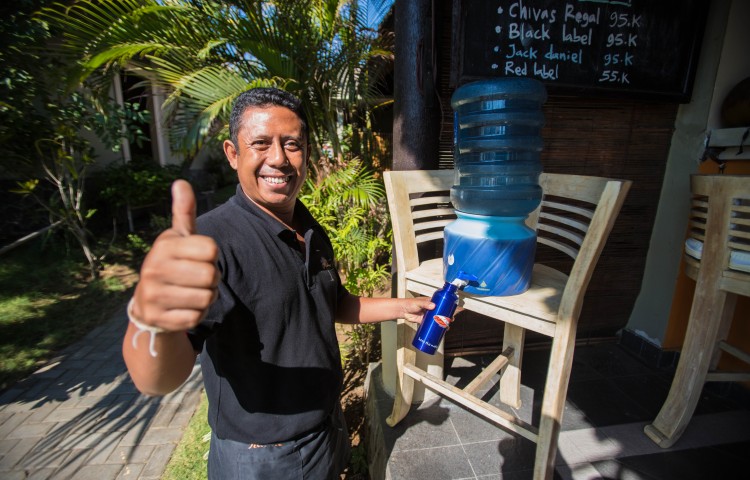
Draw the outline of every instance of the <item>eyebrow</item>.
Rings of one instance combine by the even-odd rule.
[[[265,139],[270,139],[275,137],[273,135],[263,134],[250,134],[246,136],[246,140]],[[293,140],[298,141],[303,143],[305,140],[305,135],[298,136],[292,135],[288,135],[286,136],[282,136],[281,139],[282,141]]]

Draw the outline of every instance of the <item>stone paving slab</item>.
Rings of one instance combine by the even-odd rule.
[[[109,322],[99,327],[29,377],[0,393],[0,478],[5,480],[20,479],[58,480],[77,479],[112,480],[122,478],[143,480],[160,478],[199,401],[202,384],[199,366],[195,366],[188,380],[180,389],[164,397],[146,397],[137,392],[127,373],[121,353],[121,344],[127,323],[124,305]]]

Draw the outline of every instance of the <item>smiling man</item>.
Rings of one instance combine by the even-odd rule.
[[[195,220],[195,198],[188,183],[179,180],[173,187],[173,226],[158,237],[142,265],[140,280],[128,308],[130,322],[123,343],[123,356],[136,387],[145,394],[162,395],[173,391],[186,380],[199,353],[209,408],[208,417],[212,430],[208,467],[208,479],[337,479],[349,460],[348,436],[339,401],[342,379],[341,361],[333,322],[368,323],[401,318],[419,322],[425,311],[434,307],[429,299],[377,299],[354,296],[345,290],[336,270],[330,240],[297,197],[306,177],[309,152],[307,119],[297,98],[281,90],[264,88],[247,91],[237,98],[230,119],[230,139],[224,142],[224,153],[240,179],[236,195],[224,204]]]

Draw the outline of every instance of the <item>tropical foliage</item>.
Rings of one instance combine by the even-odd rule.
[[[167,202],[170,197],[170,187],[173,181],[180,177],[180,168],[176,165],[159,166],[149,158],[136,157],[127,162],[114,162],[108,165],[103,173],[104,187],[100,193],[101,198],[116,207],[124,208],[126,213],[130,235],[135,231],[135,225],[133,217],[133,209],[137,207],[144,207]]]
[[[348,290],[354,294],[370,296],[383,285],[389,274],[391,242],[384,202],[385,195],[382,185],[373,172],[356,159],[333,171],[318,184],[308,179],[300,198],[327,232],[333,244],[335,256],[338,260],[337,266],[343,277]],[[363,364],[368,364],[375,333],[374,325],[354,325],[349,334],[352,353]]]
[[[390,8],[392,1],[337,0],[216,1],[194,0],[79,0],[69,7],[58,3],[54,8],[45,10],[41,18],[64,29],[65,33],[62,53],[74,57],[78,64],[76,82],[86,78],[94,72],[108,72],[126,69],[168,93],[165,105],[168,109],[173,145],[190,154],[195,153],[209,137],[225,135],[228,116],[234,97],[253,86],[278,86],[299,95],[310,117],[315,171],[328,167],[321,162],[323,145],[331,146],[334,162],[341,160],[342,150],[339,131],[342,124],[354,125],[365,136],[369,130],[369,111],[384,101],[378,87],[383,71],[390,63],[392,38],[375,30]]]
[[[85,204],[84,193],[87,170],[94,160],[91,140],[96,136],[109,150],[117,150],[123,137],[136,142],[144,135],[136,124],[148,121],[148,114],[129,104],[117,106],[107,98],[103,100],[91,95],[82,83],[73,91],[66,88],[64,79],[68,68],[62,60],[49,52],[45,47],[54,41],[55,31],[45,24],[32,21],[33,11],[49,2],[43,0],[14,2],[15,9],[4,6],[0,23],[0,36],[5,47],[0,54],[0,169],[4,176],[18,181],[14,191],[33,199],[46,213],[51,224],[62,225],[80,245],[88,263],[92,277],[98,277],[100,257],[95,254],[92,246],[93,238],[86,226],[95,209]]]
[[[49,133],[52,129],[47,121],[39,104],[39,99],[45,96],[47,89],[39,65],[44,62],[41,53],[41,46],[51,38],[49,31],[41,24],[32,20],[32,13],[44,4],[44,0],[21,0],[14,2],[3,2],[0,6],[0,53],[0,169],[7,171],[11,169],[18,156],[31,152],[36,139]]]
[[[129,104],[125,109],[113,103],[101,109],[86,95],[74,93],[64,98],[60,98],[57,103],[46,105],[54,130],[45,138],[35,141],[34,155],[18,157],[18,163],[30,163],[24,179],[18,181],[15,192],[33,197],[40,206],[46,210],[53,222],[60,222],[79,244],[89,265],[91,278],[98,278],[102,258],[94,253],[91,242],[92,238],[87,226],[88,220],[97,210],[86,205],[84,198],[87,170],[95,160],[90,141],[81,134],[86,131],[94,132],[110,150],[117,149],[119,141],[130,129],[123,130],[127,118],[135,116],[142,120],[143,115],[134,114]],[[44,181],[52,188],[45,189],[39,184]],[[135,130],[137,136],[143,135],[139,130]]]
[[[384,191],[381,182],[356,159],[341,168],[334,171],[319,183],[308,180],[300,197],[314,216],[329,234],[333,244],[336,257],[339,261],[338,267],[346,279],[346,285],[349,291],[358,294],[371,295],[388,275],[385,264],[389,258],[390,242],[384,222]]]

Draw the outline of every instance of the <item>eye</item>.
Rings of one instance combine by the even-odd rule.
[[[292,140],[288,140],[284,145],[285,149],[291,151],[295,152],[300,150],[302,148],[299,142]]]
[[[269,148],[270,144],[271,143],[264,139],[255,139],[250,142],[250,148],[258,150],[265,150]]]

